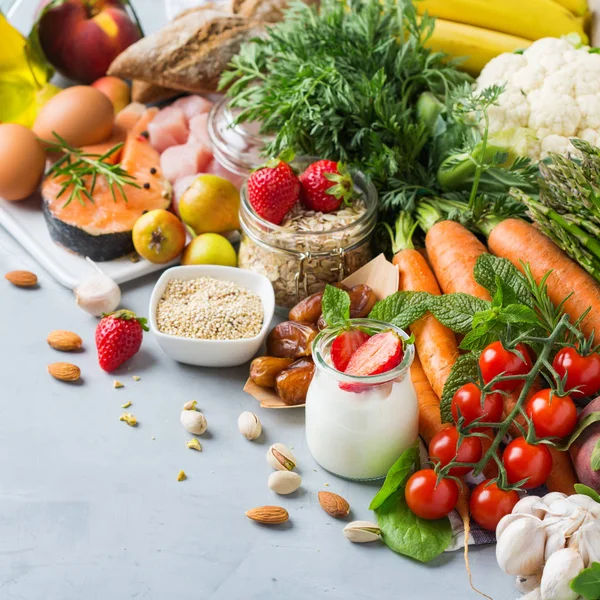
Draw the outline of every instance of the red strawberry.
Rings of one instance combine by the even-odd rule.
[[[404,355],[402,340],[394,331],[386,331],[372,336],[355,351],[351,358],[345,371],[346,374],[357,376],[372,376],[390,371],[400,364]],[[366,388],[363,384],[340,383],[340,388],[349,391],[361,391]]]
[[[279,225],[298,200],[300,193],[300,183],[291,166],[281,158],[271,159],[265,166],[251,173],[247,181],[248,197],[249,203],[257,214],[264,219],[274,224]],[[282,156],[286,155],[285,151]]]
[[[148,331],[146,324],[146,319],[137,317],[132,311],[121,310],[103,317],[97,326],[95,336],[99,364],[102,369],[108,372],[112,372],[138,352],[142,343],[143,331]]]
[[[345,371],[352,356],[359,347],[368,340],[370,336],[360,329],[352,329],[343,332],[335,338],[331,346],[330,354],[333,365],[337,370],[343,372]]]
[[[327,213],[338,209],[342,202],[349,204],[354,194],[354,187],[352,178],[342,163],[329,160],[321,160],[311,164],[300,176],[301,190],[301,199],[305,206],[311,210]]]

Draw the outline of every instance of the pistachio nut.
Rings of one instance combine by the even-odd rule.
[[[249,440],[255,440],[261,435],[262,429],[261,423],[258,417],[253,413],[246,411],[241,413],[238,419],[238,427],[241,433]]]
[[[183,426],[191,433],[197,435],[203,434],[207,428],[207,421],[203,414],[194,410],[183,410],[180,419]]]
[[[367,521],[354,521],[345,526],[343,530],[344,536],[350,541],[354,543],[364,543],[373,542],[381,539],[381,530],[378,525]]]
[[[183,405],[183,410],[195,410],[196,408],[197,402],[196,400],[192,400],[187,402]]]
[[[275,471],[269,476],[268,483],[269,488],[278,494],[285,495],[295,492],[300,486],[302,482],[301,476],[294,472],[285,470],[287,471]]]
[[[297,463],[296,459],[292,452],[282,444],[278,443],[271,445],[267,452],[267,461],[274,469],[282,471],[284,470],[291,471],[296,467]]]

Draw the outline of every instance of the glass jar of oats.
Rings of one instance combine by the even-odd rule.
[[[277,306],[281,309],[288,309],[307,296],[322,290],[326,284],[340,281],[363,266],[373,258],[370,242],[376,224],[377,212],[377,192],[361,173],[352,176],[358,196],[350,206],[341,205],[338,210],[326,214],[308,210],[299,201],[278,226],[259,217],[249,203],[246,183],[242,186],[240,216],[242,232],[239,254],[239,267],[265,275],[273,284]],[[309,159],[296,159],[292,164],[300,173],[313,161]]]

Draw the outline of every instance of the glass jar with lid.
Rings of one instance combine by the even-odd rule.
[[[315,371],[306,397],[306,437],[308,447],[314,459],[325,469],[343,478],[354,480],[370,480],[385,477],[389,469],[404,451],[416,442],[418,434],[418,405],[415,390],[410,377],[410,367],[414,358],[414,346],[407,343],[401,363],[391,370],[377,375],[361,377],[349,375],[336,370],[331,363],[330,352],[332,343],[339,334],[339,329],[324,329],[314,340],[312,349]],[[368,319],[354,319],[351,324],[356,327],[364,327],[376,333],[392,330],[405,340],[409,337],[403,330],[384,322]]]
[[[341,205],[339,209],[330,213],[323,213],[307,210],[299,202],[288,214],[280,225],[275,225],[260,217],[249,203],[246,183],[242,186],[240,216],[242,232],[239,254],[239,267],[263,274],[272,282],[275,292],[277,306],[281,309],[288,309],[304,298],[323,289],[325,285],[339,282],[372,259],[371,239],[377,220],[377,193],[373,185],[361,174],[357,173],[353,177],[357,196],[350,206]],[[314,160],[308,159],[297,159],[292,164],[300,173]]]

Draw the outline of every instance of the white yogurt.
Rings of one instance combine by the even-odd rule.
[[[313,347],[313,356],[317,367],[307,395],[306,404],[306,433],[309,450],[315,459],[322,467],[335,474],[348,479],[363,480],[382,478],[402,453],[416,441],[418,433],[418,405],[409,370],[414,354],[414,347],[408,347],[401,365],[387,373],[367,378],[350,377],[335,370],[329,363],[329,346],[335,336],[322,331]],[[374,382],[378,384],[357,393],[340,389],[340,381]],[[393,327],[376,321],[361,320],[360,324],[382,331]],[[397,329],[399,334],[406,338],[405,333]]]

